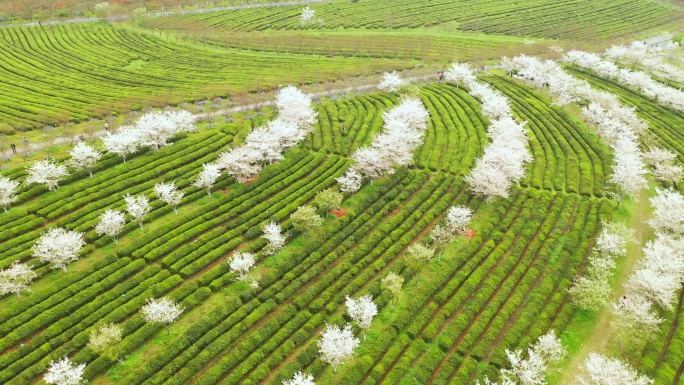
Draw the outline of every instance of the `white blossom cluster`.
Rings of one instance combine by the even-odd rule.
[[[625,195],[634,196],[647,185],[645,165],[638,144],[639,134],[648,126],[637,117],[633,109],[623,106],[615,96],[609,93],[595,90],[585,81],[580,80],[565,72],[559,64],[550,60],[542,61],[537,58],[524,55],[520,55],[512,59],[504,58],[502,64],[508,72],[516,72],[517,77],[532,82],[537,88],[548,88],[549,92],[554,96],[556,105],[564,106],[573,102],[581,102],[585,105],[582,109],[586,122],[596,126],[601,139],[613,149],[615,164],[613,168],[613,174],[608,181],[617,186],[619,195]]]
[[[254,253],[244,252],[235,252],[228,262],[231,272],[237,274],[236,279],[246,283],[249,279],[250,283],[250,286],[254,288],[258,287],[258,276],[249,274],[250,270],[256,265],[256,259]]]
[[[633,66],[639,66],[662,78],[675,81],[680,83],[684,81],[684,70],[680,67],[671,64],[667,62],[668,56],[674,55],[680,47],[678,43],[672,41],[673,36],[669,34],[663,38],[669,38],[669,43],[654,45],[644,44],[644,42],[635,41],[628,45],[614,45],[604,52],[604,56],[611,60]]]
[[[355,164],[351,166],[343,176],[337,179],[342,192],[355,192],[360,186],[363,177],[373,180],[394,173],[396,166],[403,167],[412,163],[413,152],[422,142],[422,138],[428,123],[429,113],[420,100],[415,98],[406,98],[393,108],[383,113],[384,126],[382,131],[374,136],[370,145],[358,148],[352,155]]]
[[[650,339],[659,332],[659,325],[662,321],[657,315],[657,307],[661,309],[672,310],[678,292],[684,285],[684,196],[678,192],[668,190],[656,189],[657,195],[651,199],[651,204],[654,209],[649,225],[654,229],[657,238],[648,242],[643,249],[643,256],[638,263],[636,270],[629,278],[625,285],[626,298],[617,302],[613,306],[617,328],[637,341],[643,338]]]
[[[679,111],[684,111],[684,92],[654,80],[651,76],[642,71],[625,69],[620,67],[611,61],[602,59],[600,55],[577,50],[573,50],[566,53],[564,60],[591,70],[604,77],[612,79],[619,83],[638,90],[646,96]]]
[[[184,110],[177,111],[150,112],[143,115],[136,121],[135,125],[129,126],[123,126],[118,129],[117,133],[109,133],[102,138],[105,149],[122,157],[125,162],[127,156],[135,152],[141,147],[146,147],[155,150],[168,145],[168,141],[176,135],[181,133],[195,131],[196,129],[194,122],[196,117],[189,112]]]
[[[555,331],[551,330],[550,332],[539,337],[537,341],[532,347],[527,349],[527,357],[525,358],[522,350],[510,351],[507,348],[505,352],[511,364],[511,369],[501,369],[501,385],[512,385],[516,384],[527,385],[546,385],[546,375],[549,365],[557,362],[564,358],[567,353],[560,340],[555,334]],[[486,377],[484,380],[485,385],[497,385]]]
[[[378,84],[377,87],[379,90],[387,92],[396,92],[407,83],[396,71],[392,72],[385,72],[383,75],[383,81]]]
[[[615,260],[626,255],[628,243],[634,242],[634,230],[627,228],[624,224],[617,222],[603,222],[601,232],[597,238],[593,250],[594,254],[589,259],[589,265],[585,274],[575,278],[573,285],[569,290],[574,306],[584,309],[598,310],[608,303],[612,292],[609,282],[610,278],[614,275],[616,264]]]
[[[17,200],[16,193],[20,183],[3,176],[0,176],[0,204],[6,212],[10,204]]]
[[[582,365],[581,372],[576,378],[575,384],[580,385],[612,385],[616,384],[625,385],[652,385],[654,381],[639,373],[628,364],[618,359],[610,358],[592,351]]]
[[[488,85],[478,81],[468,64],[454,63],[445,73],[445,80],[464,84],[469,89],[469,93],[481,101],[482,112],[491,122],[487,134],[491,141],[484,149],[484,154],[477,161],[469,176],[465,177],[473,192],[486,196],[488,200],[498,196],[506,198],[512,186],[524,177],[524,170],[525,164],[533,159],[527,147],[529,139],[524,129],[525,123],[518,123],[513,117],[508,99],[500,92],[493,89]]]
[[[279,113],[278,117],[265,125],[254,130],[246,137],[245,143],[221,154],[216,163],[219,169],[223,170],[239,182],[244,182],[259,173],[264,165],[282,160],[284,151],[303,140],[315,122],[317,115],[311,105],[311,97],[303,93],[295,87],[289,86],[280,90],[276,98],[276,103]],[[201,184],[206,188],[207,182]]]
[[[681,166],[674,163],[677,155],[665,149],[658,147],[653,147],[643,154],[643,159],[652,166],[655,178],[661,181],[675,183],[684,176],[684,170]]]

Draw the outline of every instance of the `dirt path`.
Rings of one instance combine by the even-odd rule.
[[[634,229],[636,243],[629,245],[627,255],[623,261],[619,263],[619,268],[615,288],[612,299],[617,300],[624,292],[623,285],[635,269],[638,261],[642,255],[641,249],[647,237],[651,234],[651,230],[645,222],[649,219],[651,211],[649,201],[648,190],[644,189],[640,193],[638,202],[630,204],[629,217],[627,225],[630,229]],[[590,336],[574,355],[564,370],[561,379],[561,384],[570,384],[574,379],[574,375],[578,372],[579,368],[590,352],[609,353],[608,345],[610,334],[610,326],[612,315],[609,304],[600,311],[597,322]]]
[[[232,114],[243,111],[256,110],[260,109],[265,106],[273,106],[275,103],[273,99],[268,101],[263,102],[239,105],[229,108],[209,112],[194,114],[198,122]],[[335,88],[324,91],[306,93],[314,99],[326,96],[332,96],[336,94],[344,94],[352,92],[360,94],[373,92],[377,90],[375,82],[357,86],[341,87]],[[31,143],[27,145],[30,149],[30,153],[34,154],[40,150],[47,146],[64,145],[79,142],[81,134],[77,134],[70,137],[59,137],[49,141],[43,141]],[[425,75],[405,78],[408,82],[415,82],[433,79],[438,75],[436,74]],[[108,132],[105,130],[98,130],[92,134],[92,138],[97,138],[105,136]],[[5,160],[9,160],[13,157],[21,155],[8,151],[5,156]],[[20,153],[25,151],[26,147],[19,148]],[[306,88],[312,88],[317,85],[313,85]]]

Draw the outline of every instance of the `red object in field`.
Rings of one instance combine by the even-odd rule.
[[[337,217],[342,217],[346,215],[347,215],[347,213],[344,209],[340,208],[340,209],[333,210],[332,213]]]
[[[477,231],[473,229],[466,229],[466,230],[458,234],[468,239],[469,240],[473,239],[477,234]]]
[[[259,179],[259,176],[257,175],[253,177],[244,181],[244,184],[248,184],[253,182]]]

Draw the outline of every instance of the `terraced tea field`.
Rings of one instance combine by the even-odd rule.
[[[119,23],[70,23],[0,28],[0,136],[2,155],[34,163],[43,155],[25,150],[10,154],[6,143],[20,143],[22,132],[83,121],[101,128],[99,118],[132,125],[88,142],[102,153],[90,173],[66,159],[67,142],[45,154],[71,172],[52,190],[31,181],[31,170],[3,164],[0,189],[0,267],[0,384],[70,384],[51,381],[53,362],[65,357],[82,368],[88,384],[312,385],[289,381],[299,371],[326,385],[421,384],[494,385],[516,369],[516,349],[523,360],[532,356],[552,330],[565,350],[534,385],[571,385],[589,351],[618,357],[658,385],[684,385],[683,289],[680,281],[672,282],[673,306],[653,299],[640,316],[662,318],[650,337],[626,342],[615,329],[617,314],[640,300],[625,283],[650,252],[660,257],[657,273],[684,272],[684,226],[658,224],[653,196],[684,191],[681,176],[665,182],[645,168],[646,151],[659,147],[674,153],[674,166],[684,166],[684,113],[622,85],[578,66],[523,57],[499,61],[500,56],[524,54],[556,58],[569,46],[606,48],[616,40],[662,28],[674,29],[683,12],[675,2],[640,0],[504,0],[331,1],[309,4],[316,11],[314,22],[303,26],[301,5],[139,18]],[[36,241],[56,227],[83,233],[85,244],[68,268],[56,270],[38,256]],[[359,346],[339,366],[328,361],[319,346],[329,325],[349,324]],[[604,272],[598,309],[582,309],[572,288],[602,268]],[[343,191],[341,207],[320,210],[322,225],[301,223],[294,216],[302,206],[320,206],[320,192]],[[20,296],[8,294],[6,273],[17,261],[28,265],[39,275]],[[151,321],[141,308],[164,296],[178,303],[184,310],[169,324]],[[104,323],[122,326],[116,354],[97,354],[93,335]],[[96,230],[106,210],[128,211],[118,242]],[[369,295],[378,312],[365,329],[351,314],[349,299]],[[679,45],[669,44],[663,58],[672,79],[684,72],[684,56]],[[616,78],[630,75],[665,98],[681,94],[639,74],[610,67]],[[216,119],[171,112],[180,106],[198,112],[216,96],[223,103]],[[147,197],[151,207],[143,222],[136,223],[124,196]],[[160,183],[173,182],[183,194],[177,212],[158,191]],[[249,280],[241,280],[232,263],[249,252],[256,258]],[[264,225],[282,226],[285,247],[273,252]],[[454,205],[473,210],[467,225],[449,228]],[[476,185],[513,180],[503,193],[483,194]],[[629,181],[615,179],[630,169],[629,179],[645,178],[635,194],[621,190]],[[277,88],[276,101],[265,108],[250,104],[250,95],[266,98]],[[684,224],[684,196],[665,211]],[[382,281],[393,273],[404,280],[396,294]],[[433,253],[420,263],[410,260],[419,244]],[[347,188],[356,170],[364,175],[359,189]],[[19,183],[15,201],[3,195],[13,181]],[[660,254],[647,248],[666,233]],[[616,221],[628,227],[606,241]],[[362,167],[386,167],[376,178]],[[382,86],[372,76],[397,69],[401,74],[384,74]],[[309,96],[285,85],[306,85]],[[670,288],[643,293],[650,300]],[[214,169],[217,180],[199,187]],[[596,384],[633,385],[627,379]],[[603,262],[606,248],[620,249]],[[440,229],[450,236],[442,248]],[[126,155],[133,140],[138,150]]]
[[[358,58],[329,58],[314,56],[238,52],[229,50],[205,51],[188,46],[165,41],[152,35],[103,24],[78,24],[66,26],[6,28],[0,29],[0,77],[4,80],[0,92],[0,130],[5,133],[42,127],[47,124],[66,123],[152,106],[274,88],[280,84],[316,82],[413,66],[413,61],[391,60],[374,61]]]
[[[562,331],[573,311],[566,293],[574,275],[586,261],[599,220],[611,214],[614,203],[604,196],[605,173],[609,172],[607,149],[582,125],[561,110],[549,107],[540,94],[506,78],[488,77],[489,81],[513,100],[515,113],[529,122],[534,158],[525,180],[508,200],[487,203],[466,192],[462,178],[482,150],[485,125],[477,100],[452,85],[436,85],[420,88],[421,98],[433,116],[424,144],[416,155],[416,166],[366,187],[342,204],[349,215],[329,218],[321,229],[297,235],[282,252],[259,261],[263,277],[256,292],[233,280],[225,262],[234,250],[260,251],[265,245],[258,225],[271,219],[290,229],[289,215],[321,190],[335,184],[347,164],[350,151],[368,142],[381,125],[380,113],[397,102],[395,98],[381,93],[322,103],[318,123],[302,148],[290,151],[283,162],[268,167],[255,182],[241,186],[224,177],[212,197],[190,185],[202,163],[214,160],[219,149],[233,142],[237,126],[194,134],[157,153],[141,154],[123,164],[111,156],[99,163],[93,180],[76,173],[55,193],[40,187],[22,188],[18,204],[7,213],[3,228],[2,267],[15,260],[30,261],[42,274],[28,300],[2,298],[2,382],[31,383],[43,373],[50,359],[66,354],[79,362],[87,362],[86,375],[96,383],[278,383],[302,368],[324,383],[463,383],[493,372],[506,361],[503,350],[525,345],[549,328]],[[324,322],[342,321],[344,295],[374,294],[383,309],[358,351],[358,357],[336,373],[317,359],[315,341]],[[448,206],[461,203],[476,209],[475,238],[454,243],[443,258],[417,274],[404,266],[402,255],[407,245],[424,237]],[[63,273],[52,273],[31,256],[30,246],[44,229],[57,225],[85,232],[88,245],[84,257]],[[144,233],[134,223],[127,225],[119,246],[93,232],[93,224],[104,208],[122,208],[124,193],[147,195],[154,203]],[[126,362],[116,365],[85,348],[91,326],[103,320],[124,325]],[[164,295],[180,300],[187,310],[168,336],[157,325],[145,324],[136,311],[147,297]],[[160,180],[175,180],[186,194],[178,216],[154,198],[151,187]],[[379,278],[392,271],[406,276],[406,294],[392,312],[378,286]],[[22,169],[8,174],[21,179]]]
[[[302,26],[300,22],[301,6],[236,10],[192,15],[177,15],[161,18],[152,18],[143,22],[149,28],[184,30],[246,31],[281,30],[316,28],[328,29],[343,28],[347,29],[406,28],[428,27],[454,21],[460,30],[503,35],[567,38],[579,41],[590,39],[603,39],[651,28],[674,20],[682,16],[675,9],[646,0],[611,0],[603,1],[577,0],[560,2],[548,0],[504,1],[495,0],[479,1],[475,4],[467,0],[403,1],[379,0],[381,1],[350,3],[346,1],[335,1],[311,5],[316,11],[316,20],[321,19],[323,24],[315,23],[311,26]]]

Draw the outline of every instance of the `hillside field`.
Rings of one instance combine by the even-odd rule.
[[[549,79],[543,86],[501,57],[532,56],[553,60],[570,77],[609,96],[643,122],[643,131],[634,135],[635,151],[668,150],[675,168],[684,166],[684,112],[660,94],[644,92],[617,78],[560,58],[573,48],[597,51],[665,30],[681,42],[679,3],[644,0],[504,0],[331,1],[309,4],[320,22],[302,24],[302,4],[134,18],[123,21],[74,22],[0,27],[0,184],[0,260],[0,323],[0,384],[47,384],[46,372],[63,356],[80,365],[87,384],[311,385],[287,381],[299,372],[312,376],[316,384],[347,385],[398,384],[471,385],[503,380],[512,365],[511,350],[529,358],[537,340],[552,330],[567,351],[537,382],[513,381],[521,385],[572,385],[575,375],[587,370],[576,365],[592,351],[616,357],[659,385],[684,384],[684,289],[679,281],[672,308],[655,304],[650,310],[660,319],[653,337],[625,343],[608,321],[615,303],[625,306],[628,278],[638,267],[647,243],[662,235],[648,221],[657,214],[652,200],[662,189],[684,194],[682,179],[661,180],[653,170],[645,172],[645,185],[637,195],[621,194],[615,179],[622,167],[620,140],[608,138],[589,117],[589,102],[576,97],[563,104]],[[207,164],[220,164],[220,154],[247,146],[262,128],[283,125],[281,95],[296,86],[311,97],[315,119],[303,136],[284,147],[282,159],[265,149],[270,133],[257,139],[271,159],[257,164],[264,168],[241,181],[224,166],[209,191],[196,183]],[[357,151],[376,148],[378,136],[392,129],[391,110],[414,97],[430,114],[408,163],[374,178],[365,177],[357,191],[345,191],[340,179],[361,162]],[[485,87],[506,101],[511,120],[522,125],[529,155],[505,197],[474,192],[472,174],[497,141],[491,107],[481,96]],[[611,265],[615,275],[606,279],[608,303],[595,310],[580,308],[568,290],[590,272],[611,221],[634,227],[634,240]],[[171,135],[167,146],[138,145],[123,159],[105,141],[126,132],[144,112],[168,114],[186,109],[196,129]],[[85,245],[66,269],[56,269],[37,256],[36,242],[54,227],[82,233]],[[671,95],[679,95],[684,75],[684,51],[677,43],[660,56],[673,70],[651,71],[647,59],[614,61],[621,71],[640,71]],[[353,355],[335,367],[322,359],[318,344],[327,326],[352,323],[358,342]],[[127,211],[127,195],[146,197],[151,205],[142,227],[129,213],[117,241],[95,230],[106,210]],[[318,194],[328,189],[345,192],[339,208],[319,211],[323,225],[300,229],[292,215],[302,206],[316,206]],[[167,297],[184,308],[179,317],[167,325],[150,321],[140,313],[148,300]],[[472,209],[472,219],[440,250],[434,230],[447,223],[453,205]],[[30,166],[45,159],[70,168],[55,190],[32,181]],[[122,327],[116,358],[95,352],[91,333],[105,323]],[[378,312],[367,330],[352,322],[346,300],[370,294]],[[21,295],[10,294],[2,273],[20,261],[38,274]],[[75,169],[68,153],[79,140],[101,152],[90,171]],[[255,255],[254,285],[239,279],[230,261],[243,252]],[[171,181],[184,194],[177,211],[155,192],[156,186]],[[271,254],[264,228],[270,221],[282,227],[286,240],[283,248]],[[407,259],[416,243],[438,250],[433,258],[418,266]],[[451,62],[469,62],[475,77],[455,79],[448,69]],[[407,82],[393,90],[377,88],[392,70]],[[404,280],[396,297],[381,281],[393,272]],[[3,204],[3,179],[18,182],[15,199]],[[201,9],[202,4],[160,2],[148,7]],[[42,15],[55,3],[22,2]],[[121,12],[141,7],[138,1],[113,2]],[[59,5],[73,11],[89,5],[74,1]],[[508,153],[495,159],[504,164],[514,157]],[[514,136],[502,138],[512,153]],[[55,132],[64,132],[65,138],[47,140]],[[397,152],[403,143],[384,144]]]

